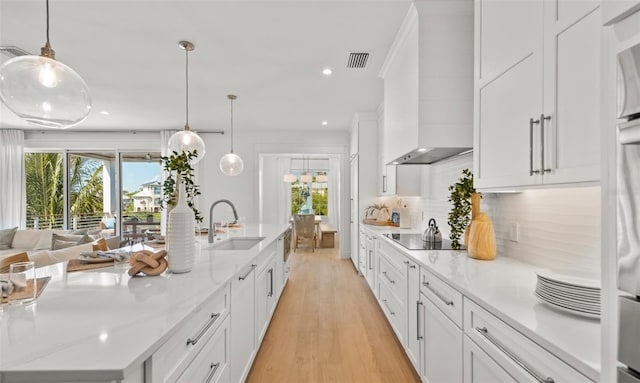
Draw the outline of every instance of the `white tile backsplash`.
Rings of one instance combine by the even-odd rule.
[[[596,278],[600,276],[600,186],[593,187],[538,189],[514,193],[484,193],[481,202],[481,210],[488,213],[493,222],[496,235],[498,256],[512,257],[537,266],[549,268],[557,272],[564,272]],[[457,157],[424,167],[422,174],[422,197],[400,197],[407,206],[416,210],[417,217],[424,213],[421,229],[425,227],[429,218],[434,216],[444,236],[448,236],[450,231],[447,222],[447,217],[450,207],[448,186],[456,182],[464,168],[472,168],[472,154]],[[509,237],[510,226],[517,223],[519,227],[519,242],[511,241]],[[397,197],[388,197],[379,199],[388,206],[393,206]]]

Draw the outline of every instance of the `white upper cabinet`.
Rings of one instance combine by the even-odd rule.
[[[640,10],[640,0],[602,0],[601,6],[602,8],[602,23],[605,25],[611,25],[616,23],[636,12]]]
[[[538,185],[591,182],[599,180],[599,81],[600,25],[599,2],[594,0],[518,1],[475,0],[475,41],[474,180],[476,188],[485,189]]]
[[[379,74],[384,80],[384,148],[383,163],[388,164],[397,160],[404,162],[407,156],[420,156],[433,153],[443,158],[442,152],[458,148],[472,148],[473,66],[473,6],[470,0],[413,1]]]
[[[545,159],[545,168],[550,169],[543,174],[543,183],[568,183],[600,180],[600,49],[601,18],[598,0],[585,1],[563,0],[554,4],[545,2],[545,73],[544,114],[551,119],[545,125],[545,140],[543,144]]]
[[[384,128],[384,107],[382,103],[377,111],[378,115],[378,128],[377,132],[378,142],[378,165],[377,192],[378,196],[388,196],[392,195],[409,196],[417,196],[421,195],[421,166],[415,165],[401,166],[393,165],[387,165],[384,161],[384,152],[385,148],[388,144],[385,139]]]

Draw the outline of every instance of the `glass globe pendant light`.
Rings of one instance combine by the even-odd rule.
[[[82,122],[89,114],[92,103],[87,85],[83,79],[71,68],[55,59],[55,52],[51,47],[49,37],[49,1],[46,0],[46,45],[42,47],[40,56],[32,55],[19,56],[5,62],[0,68],[0,99],[11,111],[29,123],[43,127],[65,129]]]
[[[189,98],[188,53],[194,50],[195,46],[191,42],[185,41],[180,41],[179,46],[185,50],[186,56],[186,121],[184,130],[176,133],[171,136],[168,142],[168,148],[171,153],[175,152],[179,153],[186,152],[194,152],[198,155],[190,161],[193,164],[199,162],[204,156],[206,152],[204,142],[200,136],[190,130],[189,121]]]
[[[233,101],[237,99],[237,95],[229,95],[226,97],[230,100],[231,106],[231,127],[230,131],[231,137],[231,146],[230,153],[228,153],[222,157],[219,164],[221,171],[225,174],[229,176],[236,176],[240,174],[243,170],[243,161],[240,156],[234,153],[233,148]]]

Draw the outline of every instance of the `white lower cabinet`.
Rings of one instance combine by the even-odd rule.
[[[186,367],[192,363],[193,359],[202,349],[207,347],[209,340],[214,332],[229,315],[229,284],[224,289],[209,299],[193,312],[189,317],[150,358],[147,376],[147,381],[158,382],[174,382],[182,375]]]
[[[462,382],[463,376],[463,331],[453,322],[428,298],[424,294],[420,294],[420,298],[418,306],[418,333],[416,337],[420,339],[421,349],[421,361],[420,376],[424,382],[435,383]]]
[[[464,339],[464,383],[485,383],[508,382],[516,382],[516,380],[512,377],[467,336],[465,334]]]
[[[202,382],[206,383],[223,382],[229,382],[229,364],[230,344],[229,321],[227,316],[220,326],[178,380],[181,382]]]
[[[420,351],[422,342],[421,317],[419,284],[420,272],[416,263],[412,261],[407,260],[407,343],[405,347],[408,356],[416,371],[420,371],[421,365]]]
[[[262,267],[256,278],[255,292],[256,302],[256,345],[259,345],[265,334],[269,324],[271,316],[275,307],[276,300],[275,289],[275,270],[276,272],[275,258],[270,258],[266,263],[264,267]]]
[[[379,302],[382,309],[397,337],[401,344],[405,345],[405,335],[406,317],[405,306],[393,295],[385,282],[379,280],[378,285]]]
[[[255,269],[256,265],[252,264],[231,282],[231,337],[232,341],[231,350],[231,354],[230,377],[232,382],[239,382],[245,379],[250,368],[256,351],[255,336]]]
[[[465,334],[476,344],[509,375],[510,379],[505,381],[574,382],[591,382],[588,378],[522,334],[470,300],[465,298],[464,305],[465,309],[464,326]],[[492,380],[496,382],[505,380]]]
[[[375,294],[376,277],[377,251],[377,240],[376,236],[369,234],[365,234],[366,241],[365,252],[365,271],[364,276],[371,289]]]
[[[377,244],[376,281],[378,302],[404,350],[424,383],[443,383],[554,382],[592,382],[587,377],[517,330],[483,308],[452,286],[449,281],[423,265],[418,265],[414,257],[404,254],[382,238]]]

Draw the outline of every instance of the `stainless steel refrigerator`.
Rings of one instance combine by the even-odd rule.
[[[617,245],[618,267],[618,287],[624,294],[619,297],[619,327],[618,360],[627,367],[618,367],[618,382],[631,382],[640,383],[640,44],[618,53],[617,99],[618,117],[627,121],[618,125],[617,170]]]

